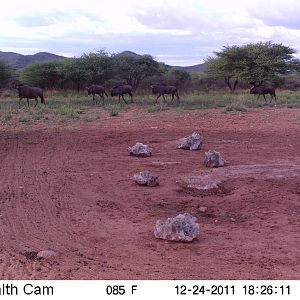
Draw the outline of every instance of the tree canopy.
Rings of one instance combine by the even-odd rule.
[[[60,61],[45,62],[31,65],[24,69],[21,76],[22,81],[26,83],[39,86],[45,88],[54,88],[67,87],[79,90],[90,84],[104,84],[107,82],[122,82],[132,85],[135,90],[144,79],[160,73],[160,64],[149,55],[146,55],[134,57],[118,55],[110,55],[102,50],[95,53],[84,54],[78,58],[70,58]]]
[[[145,78],[153,76],[159,74],[160,70],[159,67],[159,63],[153,59],[151,55],[146,55],[135,57],[129,56],[125,56],[116,55],[114,58],[115,68],[114,68],[116,76],[126,81],[126,83],[132,85],[133,89],[136,90],[140,84]]]
[[[264,43],[260,42],[255,44],[251,43],[243,46],[226,46],[220,51],[215,53],[215,57],[209,57],[207,60],[207,72],[211,77],[224,79],[231,91],[234,91],[239,80],[245,81],[252,84],[261,85],[268,82],[274,84],[279,80],[280,76],[288,74],[299,69],[299,60],[295,59],[293,55],[297,52],[290,47],[280,44],[275,44],[271,42]]]

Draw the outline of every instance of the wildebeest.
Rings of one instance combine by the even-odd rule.
[[[174,96],[178,97],[177,98],[178,101],[179,99],[179,97],[177,87],[171,85],[157,84],[153,84],[155,85],[151,85],[152,93],[154,94],[158,94],[157,98],[156,99],[156,103],[159,98],[159,97],[163,96],[164,102],[165,100],[164,94],[172,94],[172,101],[174,100]]]
[[[33,87],[28,85],[23,85],[21,84],[17,86],[17,88],[19,95],[19,107],[20,109],[20,104],[22,99],[25,98],[27,99],[28,107],[29,105],[29,99],[35,99],[35,102],[36,100],[35,107],[38,103],[38,97],[40,97],[41,101],[41,103],[46,104],[45,101],[43,94],[43,90],[41,88],[37,87]]]
[[[119,95],[119,104],[120,102],[120,97],[122,97],[123,101],[127,104],[126,100],[124,99],[124,95],[127,94],[131,97],[131,103],[133,103],[133,96],[132,91],[133,89],[131,85],[120,85],[113,87],[113,89],[111,91],[111,96],[114,97],[115,95]]]
[[[271,97],[270,102],[271,103],[274,96],[275,102],[276,104],[276,98],[275,89],[274,87],[256,86],[252,86],[250,90],[250,94],[257,94],[258,96],[257,100],[258,98],[259,100],[260,95],[264,95],[262,96],[264,97],[266,104],[267,102],[265,95],[267,94],[270,94]]]
[[[102,100],[104,106],[104,94],[105,94],[107,98],[108,96],[106,92],[104,87],[100,85],[94,85],[94,84],[86,88],[88,93],[88,95],[93,95],[93,100],[97,105],[97,99],[95,97],[96,94],[98,94]]]

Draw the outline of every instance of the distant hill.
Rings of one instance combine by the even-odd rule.
[[[46,52],[40,52],[33,55],[24,55],[12,52],[1,52],[0,50],[0,60],[1,60],[17,69],[21,69],[26,67],[31,64],[36,63],[49,61],[65,59],[65,57]]]
[[[196,65],[183,67],[181,66],[171,66],[172,68],[180,70],[183,70],[190,73],[203,73],[206,69],[206,63],[201,63],[203,64],[198,64]]]
[[[1,60],[17,69],[22,69],[33,63],[37,63],[49,61],[60,60],[65,59],[66,57],[46,52],[40,52],[33,55],[24,55],[12,52],[0,52],[0,60]],[[179,70],[183,70],[192,73],[200,73],[204,72],[206,66],[204,62],[203,64],[199,64],[191,66],[182,67],[182,66],[168,66]],[[119,56],[132,57],[137,58],[143,55],[141,55],[131,51],[124,51],[115,55]]]
[[[204,72],[206,68],[206,64],[204,63],[200,64],[199,64],[191,66],[184,66],[186,67],[180,66],[172,66],[168,65],[169,67],[180,70],[183,70],[190,73],[202,73]],[[139,58],[137,57],[143,56],[131,51],[124,51],[122,52],[117,54],[117,56],[121,56]]]
[[[142,55],[136,53],[131,51],[125,51],[121,52],[115,55],[118,56],[129,57],[138,58],[142,56]]]

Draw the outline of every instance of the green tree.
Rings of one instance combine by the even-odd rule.
[[[246,54],[245,50],[241,47],[237,46],[231,46],[233,47],[226,46],[228,47],[223,47],[223,50],[219,52],[215,52],[215,57],[209,57],[207,60],[207,66],[206,71],[207,75],[216,79],[223,79],[229,88],[231,92],[234,92],[238,83],[241,78],[241,71],[244,67],[242,65]]]
[[[226,46],[219,52],[215,52],[215,57],[209,57],[207,60],[207,68],[206,72],[208,75],[217,79],[224,79],[227,85],[232,92],[235,90],[237,85],[240,80],[257,85],[261,85],[267,82],[274,84],[280,81],[280,77],[299,69],[299,61],[292,56],[296,51],[290,47],[279,44],[275,44],[271,42],[261,43],[249,44],[242,46]]]
[[[14,77],[14,71],[9,65],[2,61],[0,61],[0,88],[2,88],[7,87],[7,86],[11,81]]]
[[[44,88],[58,88],[62,80],[62,75],[60,70],[61,64],[62,66],[62,61],[50,61],[48,62],[38,63],[30,65],[23,70],[21,74],[21,78],[22,82]]]
[[[114,68],[116,76],[121,79],[125,80],[128,84],[132,85],[133,89],[136,90],[142,81],[149,77],[159,74],[160,68],[160,64],[156,61],[149,55],[145,55],[136,57],[128,56],[117,55],[113,56],[115,68]]]
[[[191,82],[191,77],[190,73],[184,70],[177,69],[173,69],[172,71],[171,69],[171,74],[175,77],[175,81],[174,83],[177,87],[180,86],[185,86]]]
[[[65,87],[77,89],[78,91],[84,87],[87,84],[88,78],[86,77],[87,73],[82,60],[78,58],[68,58],[70,59],[65,59],[60,67],[60,73],[62,77],[63,82],[63,86]]]
[[[295,59],[294,56],[296,50],[282,44],[274,44],[270,42],[265,43],[249,44],[244,47],[247,55],[243,62],[243,69],[241,72],[241,77],[246,81],[250,83],[254,83],[258,85],[262,85],[266,82],[270,82],[274,84],[278,82],[282,81],[282,75],[286,75],[294,72],[299,69],[299,60]]]
[[[61,72],[66,84],[70,85],[79,90],[90,84],[104,84],[108,80],[112,78],[114,73],[113,62],[112,58],[105,52],[102,50],[95,53],[84,54],[78,58],[72,58],[65,60],[61,68]]]

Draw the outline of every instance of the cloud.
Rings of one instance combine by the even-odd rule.
[[[229,0],[222,2],[215,0],[187,0],[183,1],[175,0],[154,0],[150,1],[130,0],[125,1],[117,0],[87,0],[83,1],[63,0],[54,0],[47,2],[32,0],[22,1],[10,0],[0,12],[0,42],[2,46],[0,50],[9,49],[14,52],[31,53],[35,49],[57,53],[78,56],[85,52],[95,51],[104,48],[110,52],[118,52],[129,50],[142,54],[147,53],[169,64],[190,65],[202,62],[206,58],[226,45],[238,45],[255,42],[272,40],[277,43],[283,43],[300,50],[300,24],[296,13],[300,11],[300,4],[295,0],[250,0],[246,1],[234,0]]]
[[[270,1],[261,1],[258,5],[249,5],[248,1],[247,9],[250,17],[256,18],[256,19],[261,21],[264,24],[268,26],[280,26],[289,29],[295,29],[300,30],[300,21],[299,16],[300,6],[300,2],[297,0],[280,1],[276,0]]]

